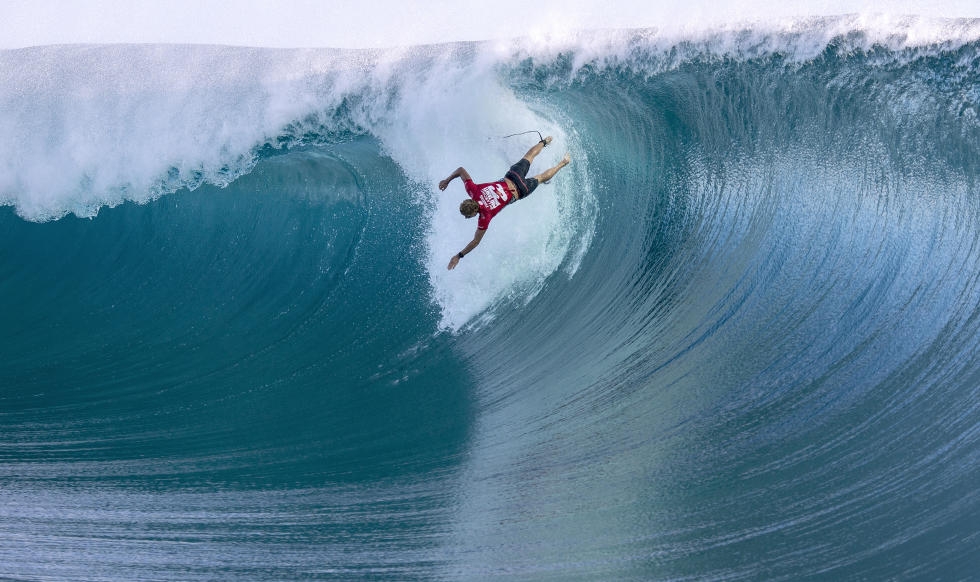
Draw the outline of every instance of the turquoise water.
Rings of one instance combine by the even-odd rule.
[[[392,52],[294,51],[161,46],[43,48],[0,52],[2,88],[0,208],[0,577],[31,580],[360,580],[715,580],[970,579],[978,567],[980,416],[978,215],[980,52],[975,22],[940,23],[937,41],[884,37],[829,19],[806,32],[751,30],[670,40],[645,31],[587,34],[564,46],[456,44]],[[542,169],[570,150],[575,161],[554,180],[496,218],[480,247],[449,273],[444,264],[470,239],[474,225],[458,216],[459,182],[441,194],[434,185],[461,163],[478,179],[496,179],[535,139],[499,137],[530,128],[556,136],[534,167]]]

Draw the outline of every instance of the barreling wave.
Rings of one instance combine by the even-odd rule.
[[[909,19],[882,21],[853,16],[704,32],[610,31],[557,39],[415,47],[393,51],[278,50],[159,46],[51,47],[0,52],[0,294],[4,301],[0,410],[3,501],[0,562],[14,578],[347,579],[967,579],[975,570],[980,401],[980,246],[980,22]],[[574,163],[495,220],[480,247],[451,273],[444,266],[473,234],[456,210],[463,189],[439,193],[434,184],[462,163],[476,179],[497,177],[536,140],[501,137],[532,128],[556,137],[535,163],[543,168],[570,150]]]

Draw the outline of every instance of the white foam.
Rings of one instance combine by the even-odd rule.
[[[280,135],[291,122],[332,110],[344,96],[367,84],[359,58],[377,63],[366,55],[340,57],[336,51],[278,51],[161,45],[119,46],[99,47],[50,47],[0,52],[0,198],[29,220],[48,220],[72,212],[81,216],[93,216],[101,206],[118,204],[124,200],[145,201],[183,186],[194,187],[203,182],[224,185],[251,167],[255,147]]]
[[[615,29],[596,31],[568,30],[546,31],[512,40],[496,42],[498,50],[516,60],[531,57],[541,60],[553,59],[563,54],[574,54],[573,73],[585,65],[651,67],[655,70],[675,65],[686,58],[708,53],[739,58],[749,58],[778,53],[792,61],[804,61],[819,56],[831,42],[844,39],[848,49],[867,50],[880,46],[895,51],[910,48],[944,50],[980,39],[980,19],[954,19],[878,12],[854,13],[826,17],[780,18],[777,12],[767,17],[754,19],[742,17],[731,20],[706,19],[693,21],[669,20],[649,29]],[[665,56],[660,61],[643,63],[635,61],[638,54]]]
[[[277,0],[273,2],[243,2],[232,0],[174,0],[164,3],[147,0],[74,0],[70,2],[38,2],[34,0],[6,0],[0,8],[0,49],[55,44],[78,43],[185,43],[275,47],[327,47],[358,48],[408,46],[431,43],[498,39],[528,34],[532,36],[556,35],[586,29],[652,28],[693,32],[737,22],[768,23],[815,16],[858,14],[916,15],[947,18],[980,17],[980,5],[974,0],[805,0],[744,0],[722,3],[705,0],[605,0],[539,0],[530,4],[521,0],[464,0],[431,2],[421,11],[415,5],[393,0]]]

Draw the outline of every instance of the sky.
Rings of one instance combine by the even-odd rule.
[[[276,47],[377,48],[431,43],[556,34],[578,29],[678,26],[713,26],[727,23],[860,12],[951,17],[980,17],[980,0],[727,0],[435,0],[213,0],[0,0],[0,49],[67,43],[181,43]]]

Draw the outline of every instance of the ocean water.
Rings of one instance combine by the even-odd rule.
[[[612,30],[548,39],[430,45],[380,51],[259,49],[163,45],[56,46],[0,51],[0,579],[44,580],[971,580],[980,565],[980,21],[907,18],[885,22],[838,17],[700,31]],[[480,246],[450,273],[445,264],[469,241],[475,227],[455,210],[464,193],[458,180],[442,193],[435,184],[461,164],[479,181],[496,179],[537,140],[531,129],[556,137],[531,168],[540,172],[569,151],[574,162],[551,182],[497,217]]]

